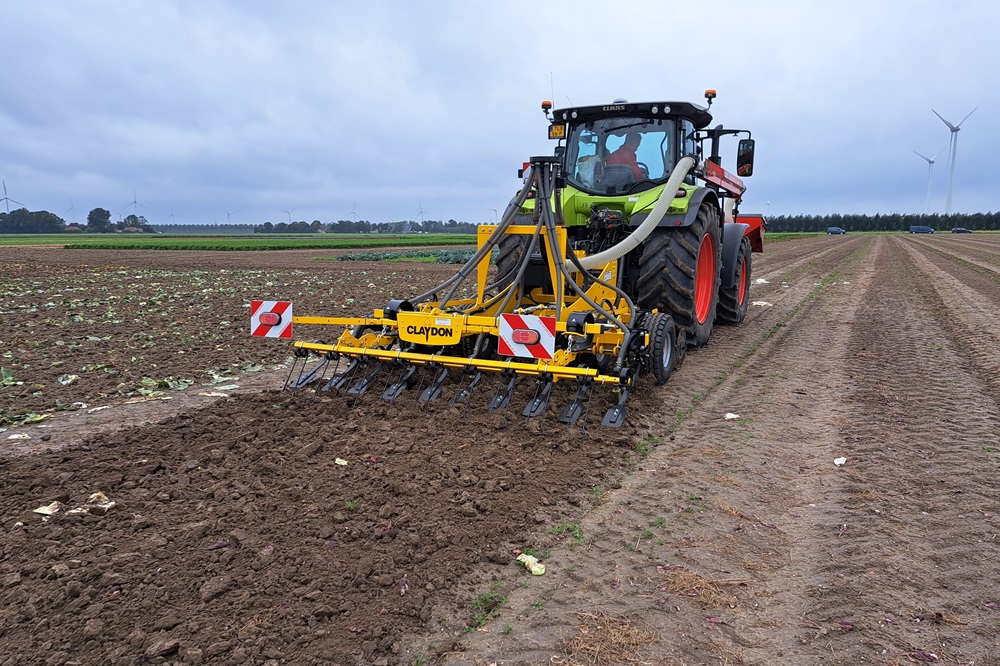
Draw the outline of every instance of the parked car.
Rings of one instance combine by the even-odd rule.
[[[958,227],[956,227],[951,229],[951,233],[972,233],[972,231],[966,228]]]
[[[914,234],[934,234],[934,229],[928,226],[920,225],[912,225],[909,229],[909,233]]]
[[[842,235],[848,233],[844,229],[836,226],[832,226],[827,228],[827,234],[838,235]]]

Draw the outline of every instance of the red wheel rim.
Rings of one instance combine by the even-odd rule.
[[[737,303],[741,306],[746,298],[748,277],[747,274],[747,263],[744,257],[741,261],[741,274],[738,292],[738,299]]]
[[[695,316],[697,323],[702,324],[707,320],[714,297],[716,270],[716,262],[713,238],[709,234],[705,234],[702,239],[698,255],[695,279]]]

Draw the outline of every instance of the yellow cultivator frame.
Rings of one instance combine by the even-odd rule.
[[[673,323],[667,315],[639,312],[618,285],[619,259],[611,260],[598,269],[583,270],[579,262],[584,253],[568,249],[568,230],[557,223],[557,206],[539,204],[551,200],[555,179],[552,158],[534,158],[523,189],[510,203],[499,224],[479,226],[477,252],[452,278],[431,290],[408,299],[393,300],[367,317],[291,317],[294,326],[334,327],[340,333],[332,343],[299,341],[294,343],[295,362],[289,374],[288,387],[297,389],[315,385],[317,391],[338,391],[358,398],[379,385],[383,400],[393,401],[407,389],[420,386],[419,399],[423,403],[439,397],[448,378],[458,376],[459,389],[453,402],[469,399],[484,375],[497,374],[504,378],[489,404],[489,410],[507,409],[518,377],[529,376],[536,380],[534,396],[522,412],[527,418],[545,413],[553,384],[570,379],[578,383],[576,398],[560,415],[561,422],[575,423],[586,411],[594,386],[607,386],[618,393],[618,402],[604,417],[605,425],[619,427],[626,417],[625,402],[641,367],[649,362],[650,335],[657,325],[672,347],[657,361],[673,366]],[[493,249],[512,236],[526,248],[515,269],[490,281]],[[512,224],[530,191],[537,197],[533,224]],[[455,298],[458,286],[466,279],[476,280],[475,298]],[[309,357],[319,357],[320,362],[307,367]],[[524,279],[530,266],[534,279]]]

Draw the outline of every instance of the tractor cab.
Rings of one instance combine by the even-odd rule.
[[[558,109],[551,114],[550,138],[565,138],[565,145],[562,150],[567,184],[589,194],[599,196],[616,196],[642,192],[665,183],[680,158],[689,155],[698,160],[701,148],[695,133],[711,123],[712,117],[704,107],[688,103],[672,102],[651,102],[632,104],[618,101],[610,105]]]

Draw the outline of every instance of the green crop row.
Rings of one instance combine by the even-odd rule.
[[[476,250],[472,249],[447,249],[443,250],[418,250],[353,253],[330,258],[339,261],[395,261],[406,260],[445,264],[463,264],[470,260]],[[498,251],[494,250],[494,258]]]

